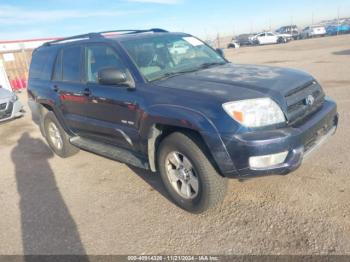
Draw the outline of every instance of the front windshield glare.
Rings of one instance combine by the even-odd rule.
[[[123,41],[122,44],[136,64],[139,70],[148,81],[152,81],[176,74],[198,70],[206,66],[226,63],[224,59],[216,52],[201,41],[194,37],[190,36],[165,35],[163,36],[158,36],[141,39],[136,39]]]

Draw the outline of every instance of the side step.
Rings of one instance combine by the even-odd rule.
[[[137,167],[144,169],[149,169],[149,165],[147,160],[143,158],[128,150],[124,149],[118,147],[103,143],[94,141],[90,139],[84,138],[77,136],[70,138],[70,143],[84,150],[100,155],[104,156],[111,159]]]

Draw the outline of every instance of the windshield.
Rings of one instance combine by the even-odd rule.
[[[135,63],[142,74],[148,81],[152,81],[169,77],[174,75],[199,70],[207,67],[227,63],[218,53],[196,38],[191,36],[165,35],[148,38],[127,40],[121,43]]]

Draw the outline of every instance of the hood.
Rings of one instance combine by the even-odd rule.
[[[157,81],[157,85],[166,87],[179,89],[206,94],[218,98],[222,101],[231,101],[246,98],[267,97],[272,97],[276,100],[283,100],[283,97],[290,93],[294,90],[308,82],[313,81],[313,76],[298,70],[283,68],[266,66],[246,65],[238,65],[229,63],[221,66],[218,66],[195,72],[176,76],[165,80]]]
[[[4,99],[11,98],[13,94],[12,92],[6,89],[2,88],[0,88],[0,99]]]

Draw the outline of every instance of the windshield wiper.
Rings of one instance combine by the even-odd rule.
[[[199,66],[199,69],[203,69],[218,65],[223,65],[227,63],[225,62],[206,62],[208,63],[204,63]]]
[[[159,77],[152,80],[153,81],[162,80],[177,76],[182,74],[194,72],[200,70],[197,68],[195,69],[185,70],[181,71],[169,72],[164,74]]]
[[[152,80],[153,81],[162,80],[177,76],[182,74],[194,72],[199,71],[199,70],[211,67],[211,66],[220,65],[226,64],[226,62],[212,62],[210,63],[204,63],[202,64],[198,67],[193,69],[178,71],[172,72],[168,72],[164,74],[159,77]]]

